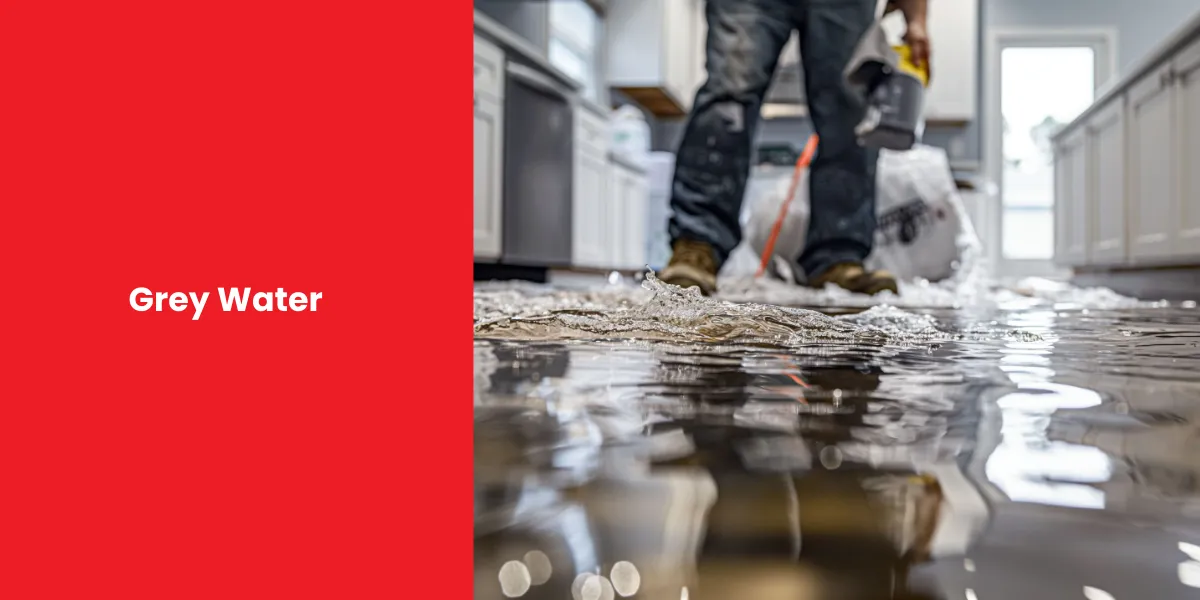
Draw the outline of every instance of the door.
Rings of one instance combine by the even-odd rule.
[[[1180,259],[1193,259],[1200,256],[1200,168],[1195,167],[1200,164],[1200,42],[1196,42],[1179,54],[1174,67],[1179,124],[1176,130],[1178,137],[1178,149],[1176,164],[1179,169],[1179,179],[1177,225],[1175,244]]]
[[[1095,198],[1089,215],[1081,215],[1082,221],[1091,223],[1088,263],[1098,265],[1118,265],[1125,261],[1126,214],[1125,181],[1125,168],[1124,103],[1122,99],[1116,99],[1090,117],[1086,125],[1088,153],[1092,163],[1089,167],[1090,178],[1094,183],[1094,194],[1085,194],[1083,198]]]
[[[985,157],[988,173],[999,189],[998,210],[989,211],[989,222],[979,225],[991,261],[1001,276],[1062,276],[1053,263],[1077,265],[1089,254],[1091,208],[1086,201],[1072,199],[1072,206],[1055,210],[1056,189],[1082,194],[1089,185],[1085,134],[1070,154],[1069,172],[1056,177],[1051,139],[1061,128],[1074,120],[1095,101],[1097,88],[1106,83],[1113,70],[1111,32],[1104,30],[1007,30],[995,28],[989,33],[988,58],[984,71],[988,75],[985,120]],[[1067,243],[1055,242],[1056,235],[1068,235]],[[1056,217],[1071,219],[1068,223],[1055,224]],[[1056,260],[1056,248],[1066,254]]]
[[[502,247],[502,162],[503,140],[502,109],[499,103],[488,98],[480,98],[478,93],[475,98],[474,119],[474,252],[476,259],[493,260],[500,258]]]
[[[1172,236],[1175,220],[1174,179],[1172,129],[1173,97],[1169,83],[1170,65],[1157,69],[1132,86],[1128,94],[1129,114],[1130,189],[1132,193],[1130,208],[1130,257],[1134,263],[1151,264],[1169,260],[1172,253]]]

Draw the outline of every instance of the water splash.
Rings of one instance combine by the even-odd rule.
[[[962,334],[940,330],[932,317],[910,313],[891,306],[878,306],[857,315],[834,317],[812,310],[755,303],[738,303],[701,296],[696,288],[686,290],[660,281],[650,273],[640,289],[612,287],[585,293],[544,290],[540,295],[530,295],[531,289],[490,291],[477,289],[475,296],[475,333],[477,338],[540,340],[563,339],[668,341],[682,343],[727,343],[794,347],[821,342],[846,342],[906,345],[922,344],[959,339]]]

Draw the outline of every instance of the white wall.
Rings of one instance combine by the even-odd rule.
[[[1117,54],[1118,76],[1145,56],[1160,42],[1200,9],[1200,3],[1195,0],[983,0],[985,27],[1097,27],[1114,27],[1118,30]],[[948,0],[930,0],[935,2]]]

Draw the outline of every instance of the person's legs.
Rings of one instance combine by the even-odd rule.
[[[846,86],[843,73],[858,42],[874,21],[876,0],[809,0],[800,27],[801,54],[803,62],[808,109],[819,139],[818,151],[810,172],[810,221],[805,248],[798,260],[810,282],[820,278],[836,264],[862,263],[872,250],[876,222],[875,207],[875,170],[878,153],[858,145],[854,129],[865,113],[865,103]]]
[[[672,283],[698,285],[708,293],[715,284],[715,272],[741,240],[739,216],[750,166],[751,144],[763,98],[770,84],[782,49],[794,29],[795,11],[793,0],[706,0],[708,31],[706,50],[707,80],[697,93],[677,155],[672,191],[669,231],[675,251],[671,267],[664,271],[663,279]],[[705,275],[711,270],[711,283],[693,280],[702,275],[677,266],[681,261],[689,263]],[[708,261],[703,260],[706,253],[712,255]]]

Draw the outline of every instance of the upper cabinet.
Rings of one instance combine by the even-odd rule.
[[[925,97],[925,117],[928,122],[959,123],[973,120],[976,115],[978,58],[980,50],[978,0],[929,1],[927,18],[932,57],[930,70],[931,78]],[[905,29],[904,17],[897,11],[884,18],[883,25],[893,43],[897,43],[902,39]]]
[[[606,16],[606,37],[609,86],[619,90],[657,116],[683,116],[689,111],[695,94],[704,79],[704,0],[610,0]]]

